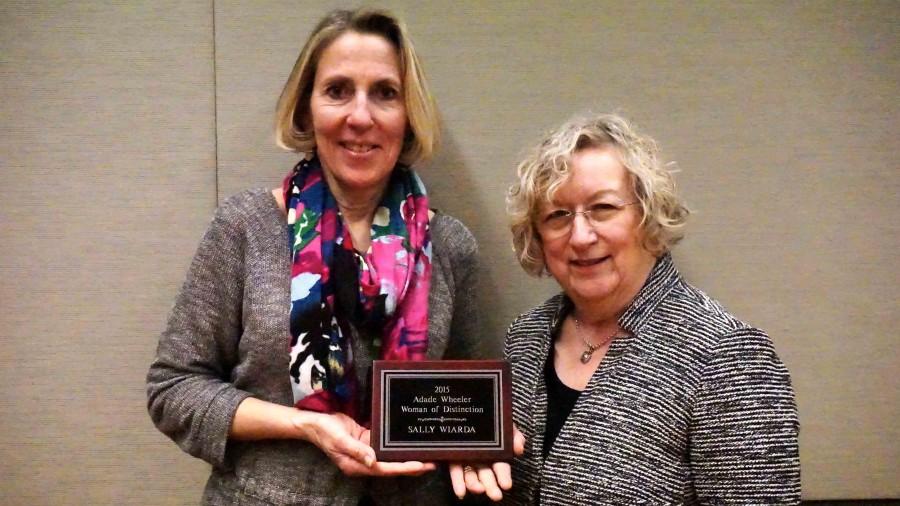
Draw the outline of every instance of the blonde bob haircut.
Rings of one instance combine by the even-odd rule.
[[[510,216],[513,245],[517,258],[525,271],[534,276],[540,276],[546,272],[540,235],[537,226],[542,206],[552,201],[556,193],[572,173],[569,163],[574,154],[584,149],[608,147],[614,148],[630,177],[633,192],[641,207],[642,215],[640,226],[644,248],[657,257],[670,250],[683,236],[682,228],[690,212],[677,194],[673,175],[659,160],[657,143],[651,138],[640,134],[626,119],[614,114],[602,114],[574,118],[548,134],[542,140],[517,167],[517,182],[510,187],[507,196],[507,209]]]
[[[325,49],[343,34],[350,32],[382,36],[396,48],[399,61],[402,91],[407,115],[407,132],[399,158],[399,162],[409,165],[419,161],[429,161],[439,142],[440,128],[439,112],[428,88],[424,73],[404,24],[392,14],[384,11],[363,8],[355,10],[335,10],[325,16],[314,29],[302,50],[285,85],[277,104],[275,133],[277,145],[286,150],[311,154],[315,152],[315,139],[310,114],[310,102],[318,64]]]

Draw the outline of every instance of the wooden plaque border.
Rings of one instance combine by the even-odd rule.
[[[509,363],[502,360],[452,360],[430,361],[391,361],[377,360],[373,362],[372,391],[371,444],[379,461],[497,461],[513,459],[511,376]],[[447,373],[464,378],[466,374],[494,374],[500,379],[495,384],[495,396],[499,401],[496,406],[496,431],[488,446],[485,439],[474,443],[482,446],[473,446],[473,442],[442,442],[432,447],[418,442],[413,445],[389,441],[389,435],[384,433],[386,417],[389,413],[390,399],[386,399],[385,381],[390,381],[391,373],[400,373],[405,379],[412,375],[426,378],[435,377]]]

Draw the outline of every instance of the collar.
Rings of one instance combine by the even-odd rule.
[[[642,287],[619,319],[619,326],[637,336],[655,309],[679,280],[680,276],[671,257],[671,253],[667,252],[658,258],[647,279]]]
[[[667,252],[658,258],[650,272],[644,284],[619,319],[619,326],[635,335],[639,334],[643,326],[650,317],[653,311],[679,280],[680,276],[671,257],[671,253]],[[556,332],[564,319],[573,308],[573,302],[564,294],[560,294],[556,303],[556,308],[550,320],[550,328],[552,333]]]

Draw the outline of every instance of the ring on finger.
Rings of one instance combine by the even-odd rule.
[[[474,472],[473,466],[467,465],[463,468],[464,473],[473,472]]]

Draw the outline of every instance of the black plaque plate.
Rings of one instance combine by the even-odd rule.
[[[373,390],[371,442],[378,460],[386,461],[507,460],[512,458],[511,388],[509,366],[505,361],[375,361],[373,367]]]

